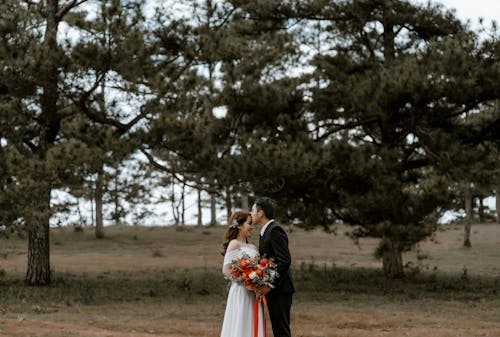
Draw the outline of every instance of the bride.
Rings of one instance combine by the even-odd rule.
[[[228,295],[226,308],[220,337],[254,337],[254,302],[256,298],[255,293],[247,289],[243,285],[232,282]],[[255,245],[248,243],[248,238],[251,236],[253,228],[250,213],[241,211],[236,211],[229,218],[223,246],[223,251],[224,259],[222,271],[228,277],[231,273],[231,269],[230,265],[232,260],[245,254],[251,257],[258,256],[258,250]],[[259,303],[258,312],[258,337],[264,337],[264,319],[262,303]]]

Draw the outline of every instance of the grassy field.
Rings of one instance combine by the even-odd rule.
[[[115,337],[132,336],[219,336],[224,311],[227,286],[220,273],[222,257],[219,250],[224,228],[172,227],[107,227],[106,239],[95,240],[92,231],[76,232],[70,229],[56,229],[52,230],[51,261],[53,269],[53,284],[49,287],[28,287],[22,284],[26,267],[26,240],[18,238],[0,239],[0,336],[111,336]],[[293,336],[351,336],[440,336],[500,336],[500,225],[485,224],[473,226],[471,249],[462,248],[462,227],[457,225],[445,226],[404,257],[408,278],[389,282],[380,274],[381,263],[372,256],[377,240],[365,239],[357,247],[343,234],[349,228],[339,227],[336,235],[317,230],[306,232],[298,229],[290,230],[289,235],[297,292],[292,310]]]

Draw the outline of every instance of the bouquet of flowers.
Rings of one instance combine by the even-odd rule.
[[[243,284],[248,289],[254,291],[259,288],[274,282],[279,275],[276,269],[277,267],[272,259],[264,258],[251,257],[245,254],[240,258],[233,259],[231,265],[231,275],[229,279],[239,284]]]

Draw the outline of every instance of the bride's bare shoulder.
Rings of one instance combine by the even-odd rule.
[[[226,250],[226,252],[229,252],[235,250],[241,249],[241,242],[235,239],[234,239],[230,241]]]

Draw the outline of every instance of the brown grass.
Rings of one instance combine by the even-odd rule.
[[[292,328],[295,337],[380,336],[451,337],[500,336],[500,300],[495,289],[490,293],[462,296],[432,294],[423,292],[406,295],[348,291],[341,287],[324,290],[298,292],[295,297],[292,314]],[[30,289],[23,289],[18,301],[0,301],[0,336],[111,336],[115,337],[134,336],[208,336],[215,337],[219,335],[225,304],[223,295],[194,296],[190,297],[146,296],[137,300],[112,301],[96,304],[61,300],[57,298],[40,300],[29,297]],[[51,262],[55,273],[83,278],[112,278],[116,275],[165,277],[169,270],[195,269],[219,271],[221,262],[220,245],[223,234],[223,228],[170,228],[109,227],[103,240],[95,240],[90,229],[80,234],[68,229],[53,229]],[[410,271],[440,271],[455,275],[483,276],[495,279],[500,277],[500,225],[474,225],[472,239],[473,249],[462,248],[462,230],[460,226],[451,225],[435,233],[434,238],[420,244],[419,249],[405,254],[405,263],[409,263]],[[350,269],[363,267],[380,269],[381,263],[372,257],[377,240],[364,239],[357,248],[343,233],[348,228],[338,228],[338,236],[317,230],[306,232],[297,229],[288,234],[295,267],[314,264],[320,269],[333,265]],[[1,281],[7,277],[22,279],[26,266],[26,241],[18,239],[2,240],[0,242],[0,268],[6,275],[0,277],[0,288],[12,283]],[[397,290],[406,288],[398,284]]]

